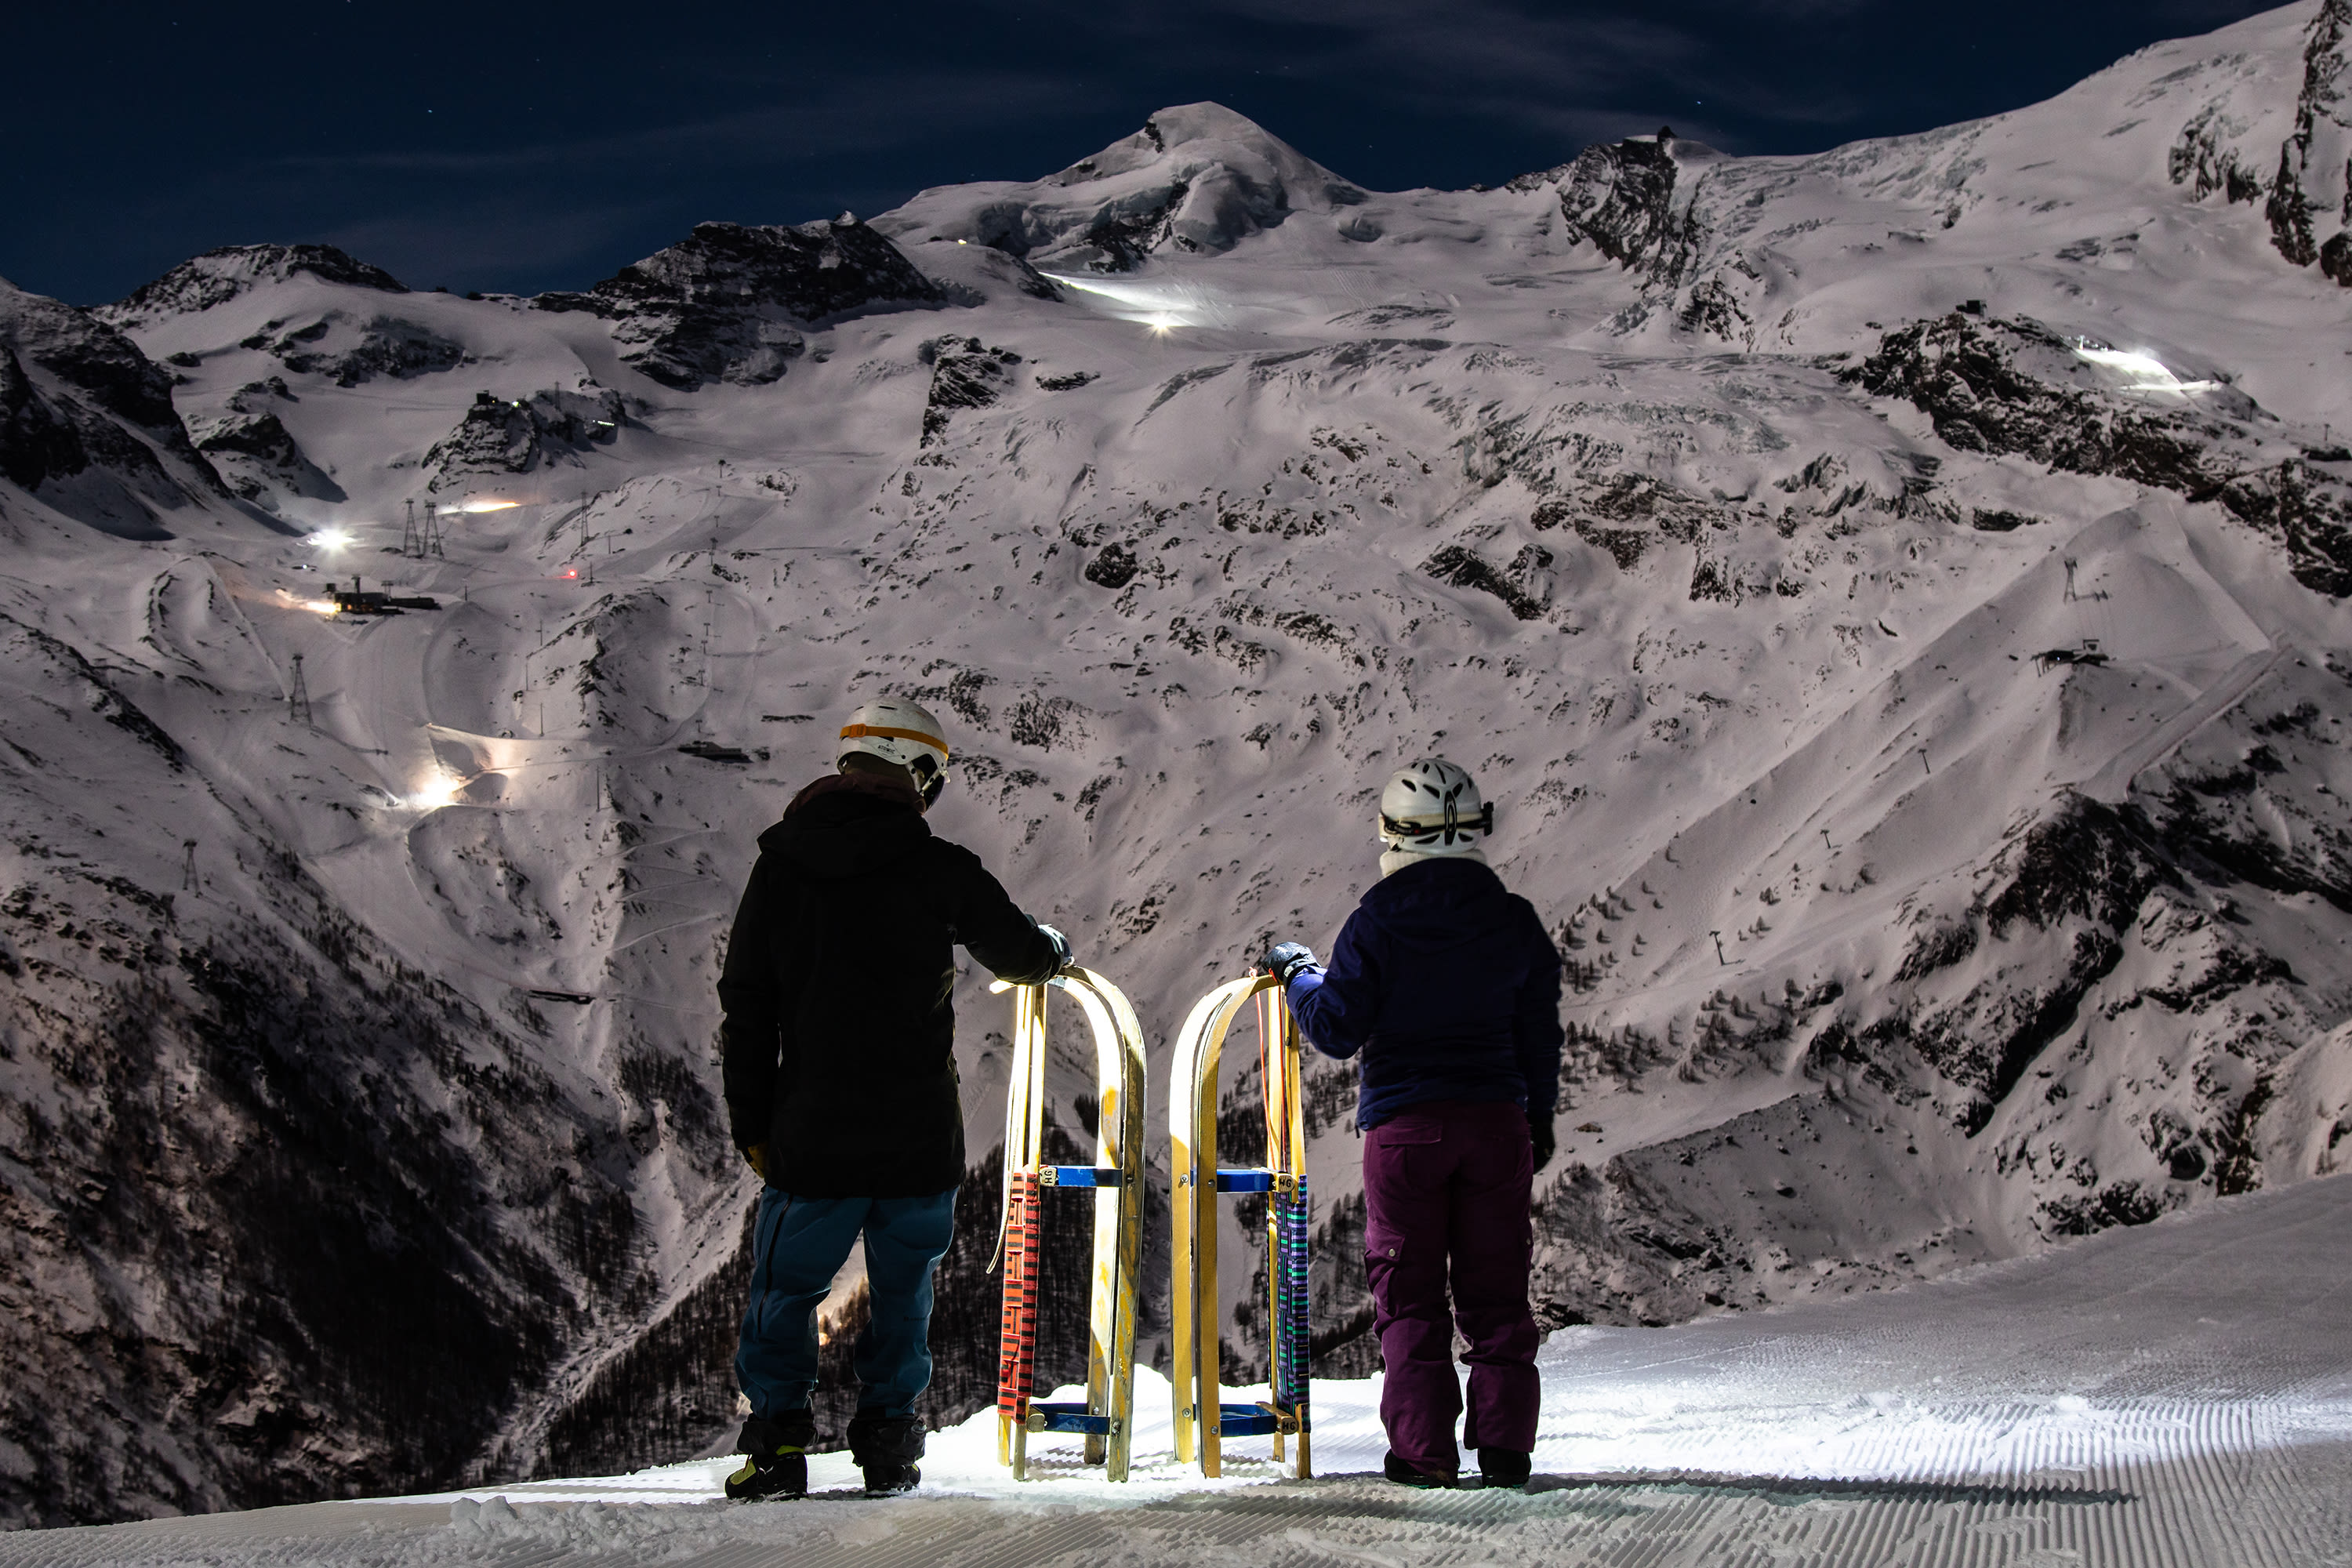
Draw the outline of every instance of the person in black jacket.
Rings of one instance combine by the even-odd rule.
[[[925,1431],[912,1409],[932,1370],[928,1342],[933,1269],[949,1247],[965,1156],[950,1008],[956,942],[999,978],[1027,984],[1051,978],[1069,959],[1067,941],[1022,912],[972,852],[932,835],[922,818],[943,782],[948,749],[939,721],[913,701],[888,699],[862,705],[841,732],[836,773],[808,785],[760,840],[761,854],[740,902],[718,991],[724,1012],[724,1092],[734,1141],[765,1184],[759,1205],[750,1298],[736,1357],[739,1384],[752,1405],[738,1447],[750,1461],[726,1482],[730,1498],[802,1496],[814,1426],[809,1403],[819,1366],[815,1311],[862,1231],[871,1309],[854,1363],[863,1389],[847,1436],[870,1493],[902,1491],[918,1483]]]

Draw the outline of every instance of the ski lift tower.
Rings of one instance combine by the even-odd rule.
[[[288,697],[289,719],[307,728],[315,727],[311,701],[303,668],[303,656],[298,653],[291,657],[291,675]]]

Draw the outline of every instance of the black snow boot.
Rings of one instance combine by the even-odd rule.
[[[1421,1471],[1391,1451],[1384,1456],[1383,1468],[1385,1478],[1391,1482],[1421,1489],[1443,1489],[1456,1487],[1456,1478],[1451,1474]]]
[[[1481,1447],[1477,1451],[1483,1485],[1489,1488],[1517,1488],[1528,1482],[1531,1471],[1531,1456],[1528,1453],[1495,1447]]]
[[[846,1434],[852,1457],[861,1468],[867,1495],[879,1497],[914,1490],[921,1479],[918,1461],[925,1451],[926,1431],[919,1417],[893,1416],[861,1411],[853,1417]]]
[[[808,1486],[806,1451],[814,1439],[814,1414],[803,1408],[771,1421],[753,1416],[744,1424],[736,1451],[747,1457],[747,1463],[726,1479],[725,1495],[733,1500],[805,1497]]]

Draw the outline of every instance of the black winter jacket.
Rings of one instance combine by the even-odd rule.
[[[769,1183],[803,1196],[916,1196],[957,1187],[965,1171],[962,1119],[953,1047],[954,943],[999,977],[1025,984],[1049,978],[1055,967],[1052,945],[970,850],[930,835],[912,789],[868,775],[832,775],[806,788],[759,841],[761,851],[740,905],[718,990],[724,1013],[724,1091],[734,1141],[740,1149],[765,1142]]]

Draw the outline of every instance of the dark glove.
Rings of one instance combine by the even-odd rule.
[[[1533,1154],[1533,1170],[1539,1171],[1549,1164],[1556,1152],[1556,1132],[1552,1120],[1548,1114],[1530,1118],[1529,1132]]]
[[[1272,947],[1262,963],[1262,969],[1286,986],[1297,974],[1308,968],[1321,968],[1320,963],[1307,945],[1297,942],[1284,942]]]
[[[1068,939],[1054,926],[1040,923],[1037,929],[1052,944],[1055,957],[1055,967],[1056,973],[1069,964],[1072,959],[1072,949]]]
[[[766,1167],[767,1152],[766,1144],[762,1142],[752,1145],[741,1152],[747,1163],[763,1183],[768,1179]]]

